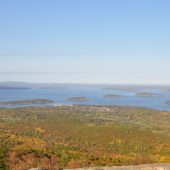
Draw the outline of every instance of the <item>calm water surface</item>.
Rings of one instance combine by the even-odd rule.
[[[162,110],[170,110],[170,105],[165,104],[165,101],[170,100],[170,92],[162,90],[156,89],[141,89],[137,91],[121,90],[104,90],[100,88],[94,87],[62,87],[64,88],[39,89],[41,88],[23,89],[0,89],[0,101],[6,101],[36,99],[48,99],[53,100],[55,105],[72,104],[98,105],[112,105],[129,106],[133,106],[144,107]],[[135,95],[136,92],[141,92],[156,93],[157,95],[158,96],[150,97],[140,97]],[[75,97],[81,97],[85,97],[89,100],[80,102],[74,101],[69,101],[65,99]],[[104,97],[102,96],[108,94],[114,94],[125,95],[123,96],[124,97],[108,99],[110,98],[102,98]],[[0,105],[1,109],[3,107],[20,107],[20,105]]]

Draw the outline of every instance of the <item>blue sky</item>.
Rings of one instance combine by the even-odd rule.
[[[6,0],[0,2],[0,81],[18,81],[37,82],[82,83],[150,83],[170,84],[170,0],[47,0]]]

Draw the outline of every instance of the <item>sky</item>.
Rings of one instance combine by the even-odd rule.
[[[0,0],[0,82],[7,81],[16,81],[50,83],[117,83],[140,84],[170,84],[170,0],[23,0]]]

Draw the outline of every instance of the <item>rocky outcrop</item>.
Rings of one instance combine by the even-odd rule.
[[[166,164],[148,164],[144,165],[128,166],[123,166],[117,167],[119,166],[109,167],[91,167],[83,168],[73,169],[76,170],[170,170],[170,162],[168,165],[168,163]],[[64,169],[67,170],[71,170],[69,169]]]
[[[40,168],[30,168],[32,169],[28,169],[31,170],[43,170]]]

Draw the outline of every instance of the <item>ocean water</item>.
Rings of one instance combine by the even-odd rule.
[[[109,90],[105,90],[100,87],[88,86],[89,87],[79,86],[66,86],[68,87],[50,88],[41,88],[19,89],[0,89],[0,101],[9,101],[20,100],[43,99],[49,99],[54,101],[55,102],[51,105],[71,105],[75,104],[92,105],[111,105],[128,106],[143,107],[156,109],[163,110],[170,110],[170,105],[165,104],[165,101],[170,100],[170,91],[166,91],[161,89],[149,88],[144,88],[136,90]],[[150,97],[141,97],[136,95],[137,92],[145,92],[158,94],[156,96]],[[85,101],[74,101],[66,100],[67,98],[71,98],[73,97],[85,97],[89,100]],[[115,98],[105,98],[102,96],[107,94],[116,94],[123,95],[123,97]],[[31,105],[0,105],[0,108],[21,107],[29,106]]]

